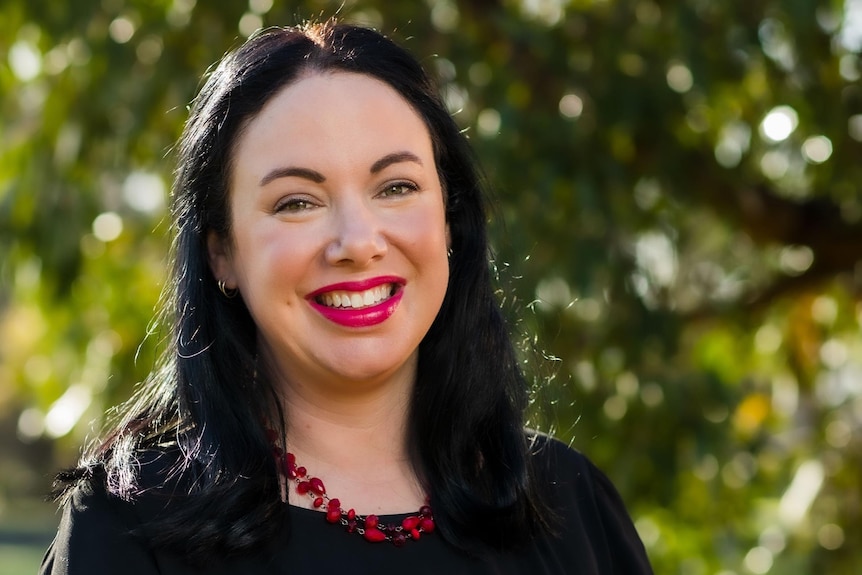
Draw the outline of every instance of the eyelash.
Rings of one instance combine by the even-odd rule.
[[[418,191],[419,187],[415,184],[411,182],[404,181],[402,182],[395,182],[387,185],[380,191],[379,195],[386,197],[407,195],[410,193]],[[395,189],[403,190],[401,192],[394,194],[389,193]]]
[[[408,195],[419,190],[419,186],[414,183],[407,181],[395,182],[386,185],[377,195],[385,198],[392,197],[400,197]],[[308,198],[288,198],[278,203],[274,208],[274,212],[278,213],[283,212],[298,212],[313,208],[316,204]],[[398,190],[397,192],[393,193],[394,190]]]
[[[275,207],[275,212],[297,212],[309,209],[314,205],[310,200],[303,198],[289,198],[284,201],[278,203]]]

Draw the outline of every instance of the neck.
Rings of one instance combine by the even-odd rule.
[[[407,460],[407,431],[406,426],[410,397],[408,388],[399,393],[385,392],[370,393],[352,397],[323,398],[294,393],[290,390],[284,395],[288,425],[288,446],[298,457],[302,455],[320,464],[351,468],[359,471],[378,468],[394,461]]]
[[[410,370],[407,377],[393,379],[382,385],[364,386],[354,393],[331,393],[332,387],[284,385],[283,394],[287,423],[287,450],[295,454],[298,465],[306,467],[310,473],[325,481],[329,494],[361,513],[391,514],[416,511],[425,501],[425,495],[409,459],[407,422],[415,372]],[[288,497],[291,504],[308,507],[310,500],[291,491]]]

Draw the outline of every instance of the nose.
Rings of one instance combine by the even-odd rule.
[[[330,265],[364,267],[381,258],[388,252],[388,246],[380,219],[370,207],[359,202],[349,206],[345,206],[333,215],[334,235],[325,250],[325,259]]]

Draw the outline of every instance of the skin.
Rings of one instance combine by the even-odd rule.
[[[405,428],[410,394],[416,373],[418,346],[439,311],[448,283],[448,237],[444,201],[429,134],[420,116],[389,85],[364,75],[338,72],[310,74],[281,90],[247,125],[236,142],[230,186],[231,238],[208,237],[210,263],[215,276],[240,292],[257,326],[262,364],[282,390],[289,422],[288,442],[298,461],[326,483],[328,492],[362,513],[390,513],[415,511],[425,499],[406,457]],[[334,284],[390,276],[402,279],[400,301],[391,316],[380,324],[358,327],[341,325],[326,318],[309,303],[309,295]],[[308,507],[309,499],[290,494],[291,503]]]

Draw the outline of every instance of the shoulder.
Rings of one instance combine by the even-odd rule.
[[[553,482],[591,481],[596,474],[604,479],[604,474],[582,453],[574,448],[551,436],[536,432],[528,432],[529,451],[534,469],[542,480]]]
[[[552,500],[561,505],[577,505],[584,508],[599,506],[618,509],[625,513],[623,501],[610,479],[583,453],[548,435],[534,433],[529,436],[530,442],[533,468],[540,488],[553,493]]]
[[[156,573],[155,558],[141,535],[142,526],[165,509],[170,498],[163,495],[172,483],[166,480],[175,460],[168,452],[149,451],[141,454],[134,468],[138,479],[137,495],[120,496],[104,465],[95,465],[84,470],[67,492],[62,504],[62,513],[56,536],[44,557],[40,573],[64,575],[114,573]]]
[[[155,572],[153,559],[146,547],[134,534],[140,523],[133,505],[109,493],[106,488],[103,474],[95,472],[89,477],[81,480],[71,489],[63,506],[62,515],[56,536],[45,556],[40,572],[44,575],[50,574],[65,575],[116,573],[122,572],[143,573]],[[147,565],[152,566],[152,570],[146,570]]]
[[[646,574],[652,573],[645,550],[621,496],[609,478],[584,454],[554,438],[540,434],[532,434],[530,438],[533,466],[538,488],[544,492],[554,511],[558,515],[559,537],[563,544],[579,543],[573,546],[579,549],[580,553],[592,556],[598,565],[605,565],[599,572],[608,573]]]

